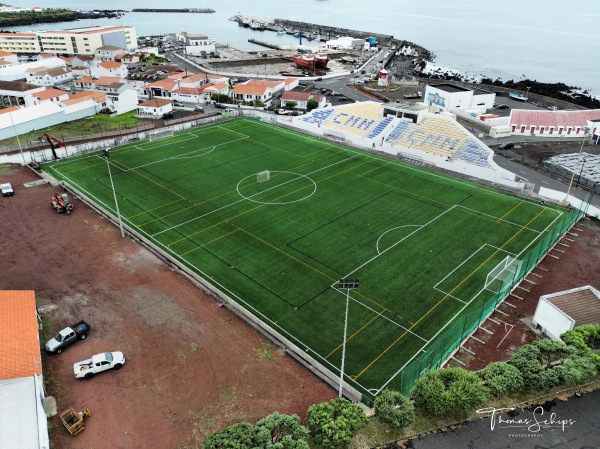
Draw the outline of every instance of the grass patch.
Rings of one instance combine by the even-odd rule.
[[[94,116],[74,121],[61,123],[48,128],[42,129],[19,135],[19,138],[22,148],[29,148],[29,142],[37,143],[39,136],[43,133],[48,134],[60,140],[67,138],[72,138],[81,137],[82,139],[89,135],[106,133],[111,131],[133,129],[145,122],[134,117],[137,111],[132,111],[113,117],[102,114],[98,114]],[[12,137],[1,141],[3,146],[17,146],[18,142],[16,137]]]

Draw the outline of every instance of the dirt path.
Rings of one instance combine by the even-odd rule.
[[[3,266],[0,289],[35,289],[39,310],[49,323],[44,332],[50,333],[83,318],[93,326],[88,339],[73,345],[61,354],[43,359],[47,394],[57,396],[59,413],[68,407],[92,409],[84,431],[73,439],[60,424],[58,416],[51,418],[51,438],[57,449],[86,448],[90,449],[185,448],[199,446],[207,435],[227,425],[242,421],[255,422],[273,411],[304,416],[309,405],[335,398],[335,392],[226,310],[222,308],[146,250],[128,239],[121,239],[118,230],[75,199],[75,211],[70,215],[59,215],[50,208],[50,199],[54,189],[48,185],[26,189],[22,184],[39,178],[27,168],[0,166],[0,178],[13,184],[15,196],[0,199],[0,258]],[[96,353],[123,350],[128,360],[121,371],[104,373],[88,381],[74,379],[72,364]]]

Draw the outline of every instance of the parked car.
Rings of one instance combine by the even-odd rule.
[[[47,352],[52,353],[60,354],[63,350],[65,348],[78,340],[84,340],[91,329],[91,325],[82,320],[73,325],[63,329],[45,344],[45,348]]]
[[[111,369],[119,370],[125,363],[125,357],[122,352],[116,351],[118,352],[109,352],[98,354],[86,360],[74,364],[74,374],[76,378],[80,378],[91,379],[96,374]]]
[[[204,113],[204,108],[200,105],[194,105],[193,107],[194,111]]]
[[[498,104],[498,105],[494,107],[497,109],[509,109],[509,106],[505,104]]]
[[[162,119],[172,119],[173,117],[173,113],[169,112],[162,114]]]
[[[2,183],[1,185],[0,183],[0,188],[3,196],[10,196],[14,194],[14,191],[10,183]]]
[[[560,109],[556,106],[550,106],[546,109],[549,109],[551,111],[557,111]]]
[[[510,142],[505,142],[498,145],[498,149],[501,150],[506,150],[511,149],[514,147],[514,143]]]

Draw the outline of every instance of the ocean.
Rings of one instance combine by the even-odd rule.
[[[11,28],[17,30],[69,28],[91,25],[113,25],[118,24],[134,26],[139,35],[145,35],[185,31],[213,36],[220,43],[244,50],[257,50],[262,48],[248,42],[249,38],[287,45],[299,42],[292,36],[246,29],[227,19],[238,13],[247,15],[286,19],[387,34],[419,44],[435,53],[437,66],[472,76],[484,76],[505,81],[528,79],[551,83],[560,82],[586,90],[595,95],[600,95],[600,57],[596,54],[600,40],[600,11],[597,7],[597,0],[505,0],[501,2],[483,2],[475,0],[421,0],[417,2],[406,0],[388,0],[375,4],[362,0],[304,0],[300,2],[286,2],[279,0],[205,0],[201,3],[191,0],[180,0],[169,4],[169,8],[213,8],[215,14],[184,14],[128,13],[120,19],[105,19]],[[140,0],[121,1],[107,0],[100,3],[89,0],[81,1],[47,0],[40,5],[45,8],[65,6],[74,9],[126,9],[167,6]],[[25,0],[18,6],[34,6],[40,4],[37,0]]]

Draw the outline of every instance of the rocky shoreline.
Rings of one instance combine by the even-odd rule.
[[[81,12],[70,10],[62,10],[44,10],[43,12],[27,13],[9,13],[0,15],[0,27],[10,27],[32,25],[48,23],[69,22],[87,19],[108,18],[119,18],[127,12],[123,10],[97,10]],[[14,32],[9,30],[4,32]]]

